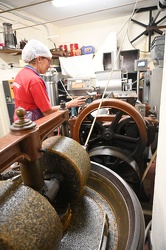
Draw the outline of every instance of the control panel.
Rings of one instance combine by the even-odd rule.
[[[138,59],[140,60],[135,60],[134,70],[136,71],[143,72],[147,71],[148,61],[147,59]]]

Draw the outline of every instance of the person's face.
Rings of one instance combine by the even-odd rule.
[[[37,70],[39,74],[45,74],[50,66],[52,61],[52,59],[48,57],[43,57],[39,56],[38,58],[37,56]]]

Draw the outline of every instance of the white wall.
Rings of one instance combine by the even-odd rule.
[[[95,47],[96,51],[98,51],[109,34],[116,31],[117,37],[117,43],[119,48],[125,36],[125,40],[123,41],[122,50],[140,49],[141,51],[145,51],[147,44],[148,46],[148,41],[147,36],[143,36],[142,38],[137,40],[139,42],[132,44],[128,41],[131,40],[140,34],[145,29],[132,22],[126,22],[129,20],[129,16],[124,16],[122,17],[113,19],[105,20],[98,22],[91,23],[80,25],[61,28],[60,33],[60,42],[63,44],[78,43],[80,47],[88,45],[91,45]],[[137,14],[132,17],[145,24],[149,24],[149,13],[147,10],[146,12]],[[149,53],[141,53],[141,57],[151,58]],[[165,17],[165,11],[161,11],[159,18]],[[154,11],[152,16],[155,16],[159,11]],[[135,45],[136,47],[132,46]]]
[[[158,143],[157,156],[156,173],[155,180],[154,201],[153,205],[152,224],[152,240],[153,250],[165,250],[166,248],[166,197],[165,193],[166,189],[166,150],[165,152],[166,144],[166,133],[165,129],[166,121],[166,114],[165,110],[166,104],[166,54],[166,39],[165,42],[165,52],[164,65],[163,74],[162,89],[161,96],[160,115],[159,134]]]

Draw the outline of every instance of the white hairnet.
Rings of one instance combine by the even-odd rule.
[[[30,61],[39,56],[47,57],[52,58],[52,55],[50,51],[47,46],[40,42],[40,41],[33,39],[29,41],[28,41],[24,48],[23,47],[22,54],[22,60],[26,63],[30,62]]]

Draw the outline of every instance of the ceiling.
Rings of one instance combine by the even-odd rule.
[[[30,14],[35,17],[43,20],[43,22],[56,24],[57,26],[62,27],[74,25],[78,25],[91,22],[114,18],[127,15],[131,15],[135,5],[136,1],[132,0],[85,0],[81,3],[77,0],[76,4],[70,6],[58,8],[55,8],[52,4],[50,0],[19,0],[15,1],[11,0],[2,0],[0,3],[0,17],[5,17],[6,13],[10,12],[25,13]],[[137,2],[136,9],[152,7],[153,6],[157,6],[159,0],[138,0]]]

